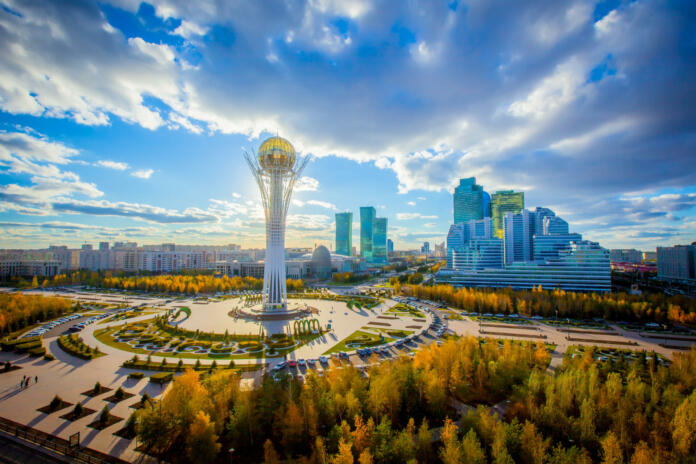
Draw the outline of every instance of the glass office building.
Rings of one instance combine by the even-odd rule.
[[[374,207],[360,207],[360,256],[364,258],[368,261],[372,259],[373,251],[373,236],[374,220],[376,216],[376,211]]]
[[[561,253],[567,252],[571,247],[571,242],[578,242],[582,240],[582,235],[575,233],[570,234],[560,235],[550,235],[534,236],[533,243],[534,259],[536,260],[557,259]]]
[[[488,269],[464,271],[448,270],[440,270],[436,276],[436,282],[441,283],[469,287],[510,287],[516,289],[531,289],[541,285],[542,289],[560,289],[570,291],[582,291],[605,292],[611,291],[611,284],[609,251],[601,247],[596,242],[582,241],[570,243],[568,249],[561,250],[557,259],[531,262],[523,262],[515,263],[502,269]]]
[[[565,235],[569,233],[569,226],[567,222],[561,218],[557,216],[551,217],[545,217],[543,225],[543,235]]]
[[[387,218],[374,218],[373,227],[372,259],[373,262],[378,263],[388,263],[387,240]]]
[[[502,240],[495,238],[487,239],[475,239],[469,240],[465,245],[452,249],[452,269],[456,271],[478,270],[487,269],[502,268],[503,264],[504,248]]]
[[[498,191],[492,195],[491,202],[491,215],[493,222],[494,233],[497,238],[504,238],[504,218],[506,213],[518,213],[524,209],[524,192],[506,191]]]
[[[517,214],[507,213],[504,218],[505,261],[507,265],[514,262],[531,261],[533,256],[532,247],[532,241],[534,234],[534,215],[527,210],[523,210]]]
[[[471,220],[483,219],[484,205],[484,194],[482,186],[476,184],[475,176],[470,178],[460,179],[460,183],[454,190],[453,198],[454,224],[465,223]]]
[[[348,256],[352,256],[352,228],[353,212],[346,212],[344,213],[336,213],[335,218],[336,226],[335,249],[335,253],[341,255]]]

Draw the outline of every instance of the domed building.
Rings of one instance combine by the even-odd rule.
[[[311,269],[314,276],[320,279],[327,279],[331,278],[332,274],[331,255],[328,249],[324,246],[320,245],[313,251],[311,259]]]

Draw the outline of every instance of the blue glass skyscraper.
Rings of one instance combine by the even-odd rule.
[[[336,225],[335,250],[336,254],[347,256],[352,256],[352,228],[353,212],[346,212],[344,213],[336,213],[335,217]]]
[[[374,207],[369,206],[360,208],[360,256],[369,261],[372,261],[373,251],[373,236],[374,220],[376,216],[376,211]]]
[[[387,256],[387,218],[374,218],[373,227],[372,261],[378,263],[385,263],[388,261]]]
[[[465,223],[471,220],[478,220],[484,218],[484,194],[482,186],[476,184],[475,177],[460,179],[459,185],[455,188],[453,198],[454,224]]]

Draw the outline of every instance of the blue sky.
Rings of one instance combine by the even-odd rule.
[[[241,156],[243,148],[256,148],[264,137],[277,132],[292,141],[299,152],[313,155],[289,212],[288,246],[332,245],[334,212],[353,211],[356,225],[360,205],[374,205],[389,221],[390,236],[399,250],[414,247],[426,240],[441,242],[452,219],[451,192],[460,177],[475,176],[487,190],[524,189],[527,207],[548,206],[568,220],[572,229],[605,246],[653,249],[657,245],[696,241],[696,11],[690,2],[611,1],[525,2],[400,2],[344,1],[192,2],[119,0],[99,2],[0,1],[0,195],[0,247],[38,247],[110,240],[263,246],[264,229],[257,190]]]

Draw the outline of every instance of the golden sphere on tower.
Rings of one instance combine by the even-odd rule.
[[[283,138],[278,136],[273,136],[264,141],[259,148],[257,155],[260,166],[264,169],[292,169],[296,158],[296,153],[294,148],[290,142]]]

